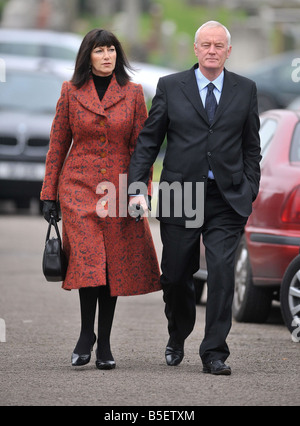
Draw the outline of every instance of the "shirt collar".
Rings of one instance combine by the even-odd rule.
[[[195,70],[195,73],[198,85],[200,91],[206,87],[211,81],[206,78],[201,72],[198,66]],[[212,82],[215,86],[217,90],[221,93],[222,91],[224,79],[224,69],[219,76],[214,80]]]

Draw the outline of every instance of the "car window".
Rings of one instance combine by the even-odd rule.
[[[53,59],[70,60],[75,62],[77,51],[64,47],[49,45],[44,45],[43,48],[43,56]]]
[[[15,72],[9,71],[6,76],[6,82],[0,84],[0,111],[7,111],[13,110],[24,111],[33,111],[43,113],[52,113],[54,114],[57,101],[61,90],[62,80],[52,74],[38,73]]]
[[[290,152],[290,161],[295,162],[300,162],[300,123],[298,123],[295,129],[292,140]]]
[[[69,61],[75,61],[78,49],[73,49],[62,46],[49,45],[37,43],[24,43],[20,42],[16,43],[8,42],[0,42],[0,54],[10,55],[32,57],[44,57],[53,59],[57,59]]]
[[[260,133],[261,147],[261,153],[263,157],[265,157],[276,130],[278,124],[276,120],[268,118],[265,118],[261,120],[261,125],[259,135]]]
[[[39,45],[35,43],[34,44],[18,42],[19,43],[4,42],[0,42],[0,57],[2,53],[3,54],[16,55],[32,57],[32,56],[36,57],[41,55],[41,49]]]

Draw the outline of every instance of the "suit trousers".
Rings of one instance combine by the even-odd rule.
[[[200,248],[200,237],[202,233],[208,273],[207,284],[208,290],[206,308],[206,320],[204,337],[200,347],[199,353],[203,363],[215,360],[225,361],[230,354],[226,339],[231,328],[232,318],[232,305],[234,290],[234,277],[235,255],[247,218],[239,216],[223,198],[215,181],[208,181],[204,209],[204,222],[201,228],[188,228],[168,223],[161,222],[160,228],[163,247],[161,267],[162,271],[161,280],[165,305],[165,312],[168,322],[168,329],[171,341],[181,343],[187,338],[194,328],[196,316],[196,304],[193,275],[199,268]]]

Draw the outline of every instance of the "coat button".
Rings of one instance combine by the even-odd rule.
[[[100,154],[101,158],[104,158],[108,155],[103,151],[101,151]]]
[[[102,143],[106,141],[106,137],[105,136],[101,136],[100,138],[100,142],[102,142]]]
[[[209,152],[206,154],[210,157],[211,156],[211,152]]]
[[[106,170],[107,171],[105,168],[101,168],[100,171],[101,174],[106,174]]]
[[[104,127],[105,125],[105,121],[104,120],[100,120],[99,124],[100,124],[101,127]]]

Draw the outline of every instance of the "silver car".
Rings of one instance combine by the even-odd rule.
[[[64,78],[54,73],[34,69],[30,71],[19,68],[7,68],[5,82],[0,82],[0,200],[14,200],[18,207],[29,207],[31,199],[39,199],[42,182],[44,177],[45,159],[49,144],[49,136],[52,122],[54,117],[56,105]]]
[[[70,78],[72,75],[78,50],[83,38],[77,34],[34,29],[4,29],[3,27],[0,31],[0,59],[12,66],[19,66],[21,62],[24,69],[31,69],[33,65],[39,68],[50,68],[54,71]]]
[[[35,29],[31,30],[27,29],[0,29],[0,60],[13,66],[18,66],[21,62],[24,69],[31,69],[33,64],[40,69],[44,68],[48,69],[50,68],[58,74],[65,76],[67,80],[71,79],[74,70],[75,62],[78,50],[82,41],[82,37],[78,34]],[[130,61],[134,69],[131,75],[133,81],[142,84],[146,100],[149,104],[155,94],[157,84],[159,77],[176,72],[172,69],[144,63],[134,62]]]
[[[59,97],[62,81],[71,79],[74,69],[77,53],[82,40],[81,36],[71,33],[61,33],[52,31],[38,30],[0,29],[0,199],[11,199],[15,201],[18,207],[28,207],[32,198],[38,198],[44,174],[44,167],[45,157],[48,150],[50,128],[55,112],[56,103]],[[132,62],[133,69],[132,78],[134,82],[142,84],[149,108],[154,95],[159,77],[173,73],[174,70],[143,63]]]

